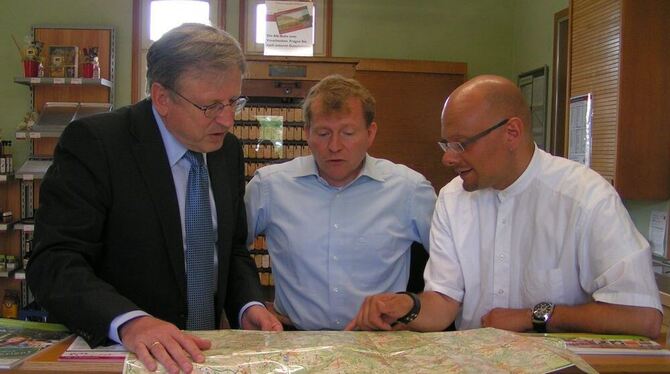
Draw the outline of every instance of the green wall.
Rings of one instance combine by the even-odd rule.
[[[568,0],[516,0],[513,15],[513,40],[512,44],[513,52],[513,63],[516,74],[540,67],[546,64],[550,67],[550,73],[552,72],[553,48],[553,30],[554,14],[568,7]]]
[[[21,44],[25,35],[30,35],[32,25],[54,25],[58,26],[83,25],[102,25],[115,27],[116,35],[116,52],[115,107],[130,104],[131,81],[130,83],[132,22],[132,0],[57,0],[0,0],[0,59],[3,63],[0,67],[0,125],[3,139],[14,140],[14,158],[17,168],[27,157],[27,145],[25,141],[15,141],[14,131],[26,112],[30,110],[29,106],[30,90],[26,86],[12,83],[14,77],[23,75],[22,67],[16,48],[11,39],[12,33]]]
[[[652,211],[670,212],[670,200],[664,201],[647,201],[625,200],[624,203],[630,214],[633,221],[640,232],[645,238],[649,239],[649,233],[650,219]]]
[[[454,0],[423,0],[417,1],[395,0],[335,0],[333,4],[333,55],[340,57],[359,57],[451,61],[467,62],[470,76],[486,73],[495,73],[510,77],[515,74],[513,63],[513,23],[511,22],[515,1],[483,0],[470,1]]]
[[[468,62],[469,76],[485,73],[494,73],[514,78],[518,72],[515,66],[513,21],[517,0],[475,0],[466,2],[459,0],[423,0],[412,2],[404,0],[333,0],[333,55],[337,57],[357,57],[459,61]],[[0,34],[5,39],[0,44],[0,58],[5,62],[0,68],[0,94],[4,98],[0,103],[0,128],[4,138],[13,140],[15,128],[28,109],[29,88],[11,83],[14,77],[22,75],[22,69],[14,46],[9,36],[13,34],[20,39],[29,34],[31,25],[41,24],[60,25],[111,25],[116,27],[116,52],[115,107],[130,104],[130,78],[132,18],[132,0],[0,0]],[[227,29],[234,35],[238,35],[239,0],[227,0]],[[26,144],[21,142],[14,145],[17,166],[25,159],[27,152]]]
[[[333,0],[333,56],[467,62],[468,66],[468,77],[486,73],[503,75],[515,81],[519,73],[548,65],[553,72],[553,15],[568,6],[568,0],[342,0]],[[0,128],[3,139],[14,140],[14,130],[28,109],[29,91],[27,87],[12,83],[14,76],[22,76],[22,68],[10,35],[15,35],[19,40],[30,33],[31,25],[110,25],[116,27],[116,52],[115,107],[130,104],[131,90],[130,74],[131,64],[132,0],[0,0],[0,72]],[[626,205],[643,235],[648,235],[649,213],[652,209],[667,209],[670,201],[626,201]],[[227,0],[226,28],[235,36],[239,36],[239,0]],[[23,140],[14,145],[16,166],[26,159],[27,145]],[[551,97],[551,81],[549,81],[549,97]]]

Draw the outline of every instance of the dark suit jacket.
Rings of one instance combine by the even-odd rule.
[[[41,185],[39,210],[36,216],[33,252],[27,270],[27,282],[36,299],[56,321],[61,322],[95,346],[105,342],[111,320],[123,313],[139,309],[184,329],[187,317],[186,279],[180,214],[172,175],[161,136],[151,110],[151,101],[145,100],[135,105],[122,108],[111,113],[81,119],[67,126],[55,150],[53,165],[48,170]],[[206,154],[218,221],[218,248],[217,321],[224,308],[231,323],[236,324],[239,311],[246,302],[263,299],[256,269],[245,245],[247,232],[244,202],[244,162],[239,141],[231,134],[227,134],[222,149]]]

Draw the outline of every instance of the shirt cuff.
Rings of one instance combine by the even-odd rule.
[[[139,310],[129,312],[125,313],[114,318],[111,323],[109,328],[108,335],[109,338],[117,343],[122,344],[119,334],[118,329],[125,323],[133,319],[143,316],[149,316],[149,314],[143,311]]]
[[[242,318],[247,309],[255,305],[259,305],[263,307],[265,307],[264,304],[261,303],[256,301],[252,301],[244,305],[240,311],[238,316],[239,328],[242,329]]]

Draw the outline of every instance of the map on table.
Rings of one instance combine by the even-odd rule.
[[[331,331],[271,332],[227,330],[193,332],[193,334],[212,341],[212,348],[205,351],[206,361],[201,364],[194,364],[194,373],[400,373],[404,372],[419,373],[540,373],[554,371],[574,365],[585,372],[596,372],[574,353],[567,350],[562,342],[540,337],[531,337],[491,328],[452,332],[422,333],[405,331],[387,332],[351,332]],[[124,374],[149,373],[135,355],[130,354],[124,363]],[[161,368],[156,372],[165,372]]]

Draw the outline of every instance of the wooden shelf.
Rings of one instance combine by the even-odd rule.
[[[5,223],[0,222],[0,232],[5,232],[11,230],[13,227],[13,223],[11,222],[3,222]]]
[[[34,180],[43,178],[46,172],[51,165],[53,161],[49,159],[28,159],[15,173],[16,179],[27,180]]]
[[[34,230],[34,223],[28,223],[18,222],[14,224],[14,229],[19,230],[25,232],[33,232]]]
[[[59,138],[63,130],[54,130],[52,131],[17,131],[15,134],[17,140],[22,139],[28,139],[51,138]]]
[[[15,77],[13,82],[30,86],[37,85],[85,85],[102,86],[112,88],[113,86],[113,82],[103,78],[98,79],[88,78],[61,78],[39,77]]]

